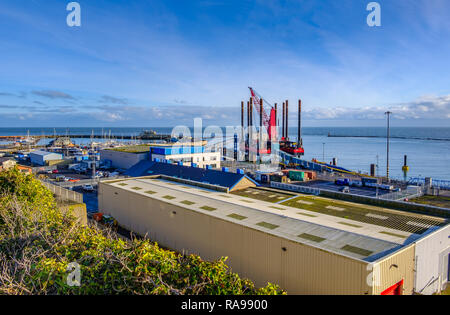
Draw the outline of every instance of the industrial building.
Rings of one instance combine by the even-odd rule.
[[[189,142],[181,143],[177,142],[171,143],[151,144],[100,150],[100,160],[110,165],[115,168],[128,169],[142,161],[146,160],[153,161],[169,161],[174,163],[178,163],[189,166],[194,166],[202,168],[210,167],[211,168],[220,168],[221,164],[221,153],[212,149],[211,151],[206,147],[207,141],[201,141],[197,142]]]
[[[172,162],[179,162],[187,166],[194,166],[202,168],[207,167],[216,168],[220,168],[221,164],[221,154],[219,150],[215,151],[212,147],[212,149],[207,148],[207,141],[200,141],[196,142],[173,143],[161,144],[152,144],[150,148],[149,157],[150,161],[166,160]]]
[[[123,169],[128,169],[143,160],[148,160],[148,145],[139,149],[131,148],[129,150],[126,148],[122,148],[108,149],[100,150],[100,160],[104,163],[109,165],[114,168]]]
[[[221,171],[210,169],[205,169],[169,163],[169,162],[164,163],[153,161],[142,161],[127,171],[125,175],[132,177],[139,177],[149,175],[163,175],[182,180],[194,185],[203,184],[207,184],[207,187],[214,186],[221,188],[220,190],[228,192],[250,187],[254,187],[258,185],[257,183],[247,176],[240,170],[236,173],[228,172],[226,167]]]
[[[255,188],[246,181],[236,189],[231,189],[232,180],[223,183],[192,180],[196,177],[176,177],[173,169],[169,171],[159,165],[160,171],[158,175],[103,182],[99,183],[99,209],[115,218],[124,227],[181,253],[194,253],[207,260],[214,260],[226,256],[233,271],[254,281],[259,287],[269,282],[278,284],[290,294],[411,294],[415,293],[430,294],[443,288],[448,280],[448,257],[450,253],[450,228],[446,219],[373,207],[362,216],[367,219],[345,217],[314,211],[314,203],[323,204],[321,199],[304,200],[302,196],[269,189]],[[328,206],[334,212],[345,211],[343,208]]]
[[[49,152],[37,150],[37,151],[30,152],[29,156],[32,164],[41,166],[50,165],[51,165],[58,162],[59,161],[63,160],[63,155],[58,153]]]

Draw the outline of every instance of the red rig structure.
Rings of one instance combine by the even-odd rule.
[[[278,139],[277,130],[277,103],[273,105],[264,100],[252,87],[249,87],[251,96],[247,105],[247,125],[249,130],[245,143],[246,161],[250,161],[250,152],[259,156],[271,153],[271,143],[278,140],[280,145],[280,150],[295,156],[300,156],[304,154],[304,150],[302,145],[301,130],[301,100],[299,100],[298,115],[298,137],[297,142],[289,141],[288,132],[288,103],[287,99],[283,104],[282,125],[282,134],[281,139]],[[260,132],[263,128],[267,131],[268,139],[265,148],[261,148],[259,141],[257,141],[256,148],[250,145],[250,139],[252,139],[253,125],[253,105],[254,105],[257,113],[260,117]],[[244,130],[244,102],[241,102],[241,126]],[[264,107],[266,107],[270,113],[268,116]]]

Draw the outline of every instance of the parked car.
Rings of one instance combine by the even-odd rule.
[[[55,169],[51,171],[53,172],[51,173],[55,174],[59,173],[58,169]]]
[[[339,187],[339,191],[345,193],[350,193],[350,191],[349,187],[345,186],[340,188]]]
[[[88,185],[84,185],[83,184],[82,189],[87,192],[91,192],[95,190],[94,189],[92,185],[86,184]]]
[[[62,175],[58,175],[56,178],[56,181],[59,182],[66,181],[66,177]]]
[[[79,182],[80,180],[81,179],[69,178],[68,181],[71,182]]]

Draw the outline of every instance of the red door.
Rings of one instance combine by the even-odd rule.
[[[401,280],[401,281],[390,287],[381,293],[381,295],[402,295],[403,287],[404,280]]]

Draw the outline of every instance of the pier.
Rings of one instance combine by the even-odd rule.
[[[9,141],[16,141],[30,139],[30,141],[44,139],[51,139],[49,138],[55,139],[63,137],[75,138],[79,138],[90,139],[88,138],[97,139],[110,139],[139,140],[169,140],[173,137],[171,135],[163,134],[155,134],[139,135],[135,136],[131,135],[116,136],[110,135],[91,135],[93,134],[87,135],[77,135],[73,134],[69,135],[65,134],[63,135],[24,135],[4,136],[0,136],[0,140]]]

